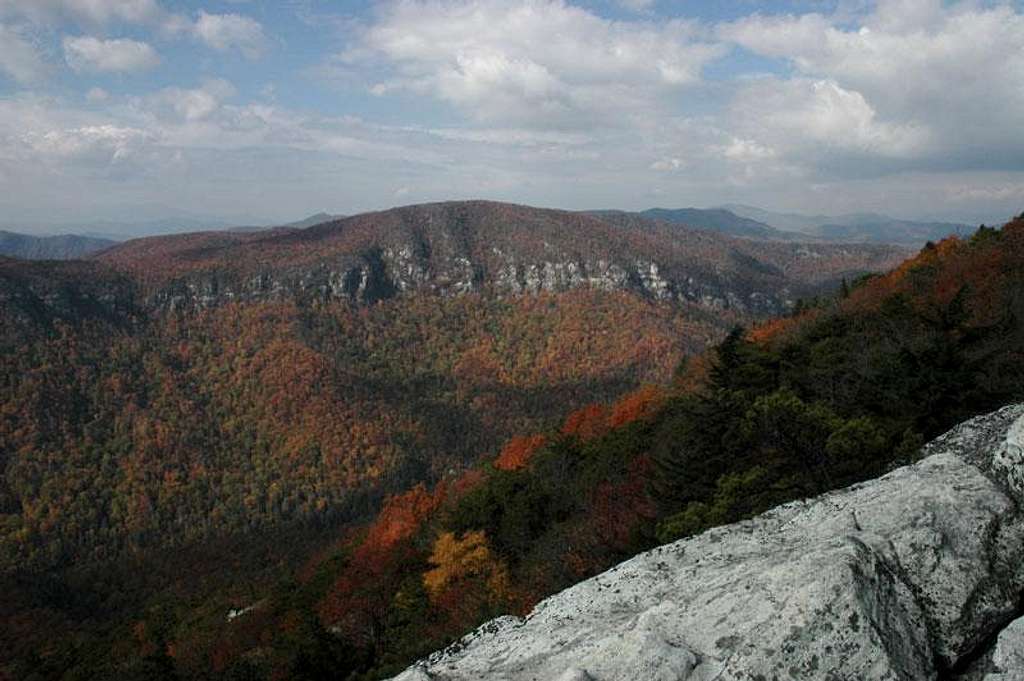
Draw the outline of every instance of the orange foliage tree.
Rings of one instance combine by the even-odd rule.
[[[649,419],[655,415],[661,408],[668,396],[663,388],[652,385],[647,385],[625,396],[613,405],[608,420],[608,426],[613,429],[636,421]]]
[[[608,408],[601,404],[590,404],[570,414],[565,420],[561,430],[563,434],[577,437],[580,441],[590,441],[608,432]]]
[[[501,470],[511,471],[518,470],[526,466],[534,454],[547,443],[547,438],[542,434],[537,434],[530,436],[518,436],[511,439],[503,448],[494,462],[494,467]]]

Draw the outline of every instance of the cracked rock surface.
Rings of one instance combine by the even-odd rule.
[[[401,681],[492,679],[496,680],[699,681],[810,679],[951,679],[970,660],[984,658],[983,678],[993,681],[1024,679],[1024,619],[1017,620],[1024,583],[1024,446],[1024,405],[1015,405],[966,422],[926,446],[921,460],[874,480],[810,500],[783,505],[761,516],[649,551],[543,601],[526,618],[504,617],[490,622],[455,645],[421,661],[396,678]]]

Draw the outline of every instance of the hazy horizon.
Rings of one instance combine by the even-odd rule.
[[[1024,9],[1019,1],[851,0],[718,3],[645,0],[403,0],[371,2],[224,0],[0,0],[0,225],[41,230],[48,225],[173,219],[188,214],[232,224],[290,222],[320,211],[349,214],[428,201],[479,198],[566,209],[711,207],[734,203],[803,214],[885,213],[901,219],[992,222],[1024,210]]]

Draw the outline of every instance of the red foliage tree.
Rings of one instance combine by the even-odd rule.
[[[537,434],[530,436],[518,436],[511,439],[503,448],[494,462],[494,467],[503,470],[509,471],[518,470],[527,466],[534,453],[547,443],[547,438],[541,434]]]
[[[561,430],[563,434],[577,437],[580,441],[587,441],[599,437],[608,431],[608,408],[601,404],[590,404],[570,414],[565,420]]]
[[[611,406],[611,412],[608,418],[608,427],[617,428],[630,423],[650,418],[658,412],[667,397],[666,390],[657,386],[647,385],[627,395]]]

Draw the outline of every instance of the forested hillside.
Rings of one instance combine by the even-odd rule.
[[[131,241],[85,263],[0,262],[4,396],[0,421],[5,475],[0,490],[0,569],[60,567],[76,561],[110,559],[132,551],[295,522],[330,523],[374,510],[381,494],[461,468],[517,432],[550,426],[572,409],[665,377],[679,360],[721,337],[730,326],[791,305],[797,294],[815,294],[837,277],[894,262],[900,251],[882,248],[774,248],[676,228],[668,235],[654,223],[630,229],[579,214],[473,201],[417,206],[320,224],[304,231],[288,227],[261,233],[212,232]]]
[[[640,221],[626,225],[573,213],[475,202],[412,207],[345,219],[302,230],[195,234],[130,242],[91,262],[48,263],[0,262],[0,291],[3,401],[0,405],[0,558],[4,592],[18,594],[0,607],[14,678],[54,678],[67,668],[87,678],[219,677],[226,673],[278,678],[337,678],[346,667],[376,675],[498,609],[517,608],[654,540],[659,519],[679,510],[651,504],[652,473],[669,465],[652,447],[652,420],[676,403],[676,389],[647,387],[608,410],[599,406],[646,384],[666,384],[684,357],[694,357],[738,324],[751,324],[767,313],[808,306],[834,282],[897,262],[902,252],[888,247],[763,244]],[[358,529],[389,494],[400,494],[366,534]],[[478,464],[508,443],[494,471]],[[525,495],[507,520],[501,508],[520,491]],[[597,468],[575,470],[592,446]],[[444,616],[423,621],[427,608],[443,603]],[[579,549],[572,557],[559,554],[568,536]],[[457,586],[467,579],[479,585],[468,597]],[[227,610],[254,607],[227,622]],[[396,635],[394,617],[409,618]]]
[[[646,387],[609,406],[591,405],[569,416],[560,428],[510,440],[492,462],[430,492],[421,488],[391,499],[370,529],[319,560],[321,585],[328,585],[315,609],[325,627],[336,627],[376,674],[393,673],[419,655],[438,648],[477,623],[503,612],[523,612],[537,600],[649,547],[760,513],[775,505],[874,477],[915,457],[920,444],[963,419],[1024,397],[1024,220],[1022,216],[999,231],[984,227],[964,242],[953,238],[927,247],[888,275],[861,279],[834,300],[823,301],[747,333],[737,329],[710,354],[680,366],[670,388]]]
[[[207,583],[208,601],[190,603],[180,595],[198,591],[182,582],[154,597],[129,620],[59,652],[84,672],[162,675],[167,678],[379,678],[399,671],[416,657],[443,646],[479,622],[503,612],[522,613],[541,598],[651,546],[755,514],[777,504],[869,478],[916,457],[919,444],[963,418],[1024,397],[1024,215],[1001,230],[982,229],[968,239],[931,244],[891,273],[858,280],[833,299],[820,300],[788,317],[731,334],[711,352],[678,365],[670,385],[644,387],[610,404],[594,403],[572,413],[556,427],[524,432],[508,440],[489,461],[390,497],[372,524],[329,539],[295,535],[291,544],[306,546],[306,559],[290,564],[277,554],[281,579],[275,582],[241,557],[238,573],[250,575],[245,586]],[[37,605],[48,601],[37,594],[34,617],[69,617]]]

